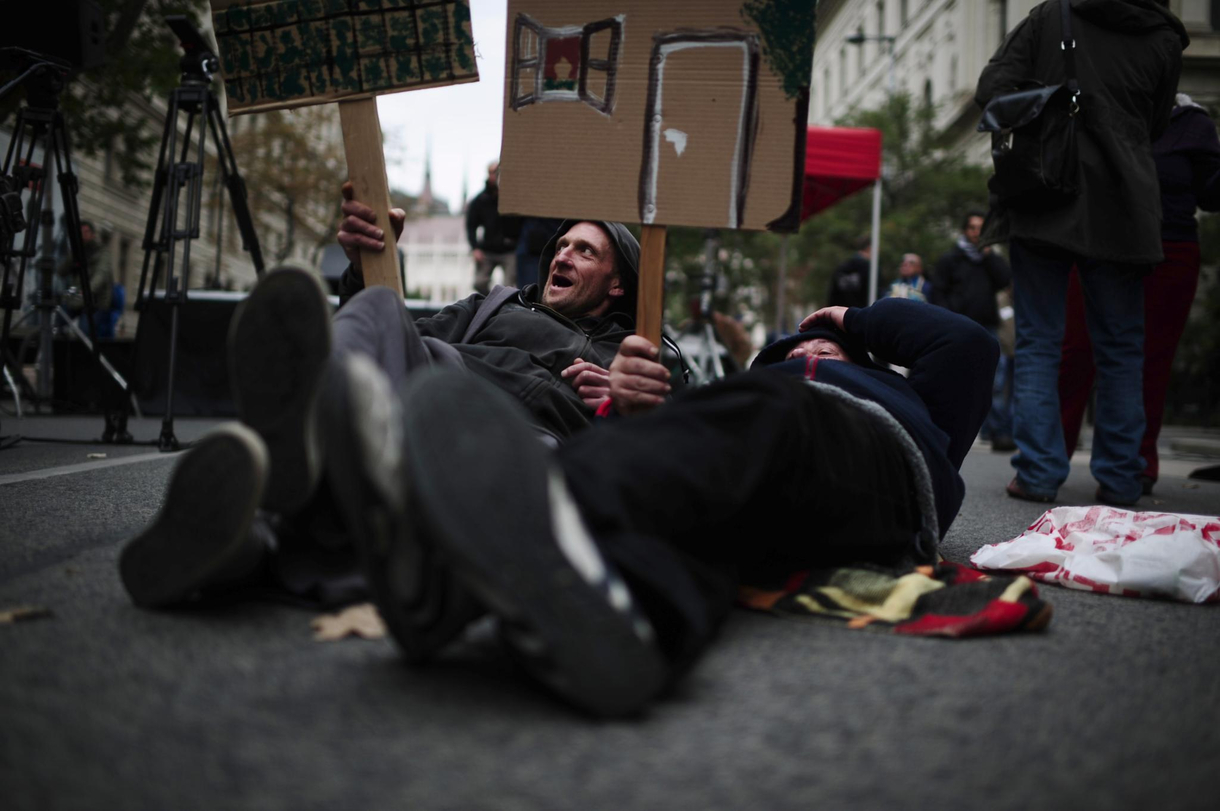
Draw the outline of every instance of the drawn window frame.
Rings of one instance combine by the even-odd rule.
[[[582,26],[547,27],[523,13],[519,13],[514,22],[512,69],[509,106],[514,110],[543,101],[580,101],[608,116],[613,110],[623,30],[623,15],[596,21]],[[545,60],[548,40],[567,38],[580,37],[580,61],[576,90],[562,89],[548,89],[544,88]],[[590,45],[593,35],[609,30],[610,38],[605,57],[590,56]],[[591,70],[605,75],[605,90],[601,97],[589,90],[589,76]],[[532,88],[529,92],[522,92],[523,77]],[[529,82],[528,71],[533,71],[533,81]]]

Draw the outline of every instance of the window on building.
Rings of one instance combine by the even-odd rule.
[[[623,25],[621,17],[605,19],[581,27],[573,26],[550,28],[543,26],[524,14],[518,14],[514,24],[512,78],[510,86],[510,105],[513,110],[541,101],[581,101],[605,114],[613,109],[616,77]]]
[[[857,78],[863,75],[865,67],[865,54],[864,29],[863,24],[858,26],[856,34],[860,39],[861,43],[857,48]]]
[[[933,85],[932,80],[929,78],[925,80],[923,95],[923,104],[929,108],[933,106]]]
[[[847,56],[845,48],[841,48],[839,54],[839,91],[841,96],[846,93],[847,85]]]
[[[958,56],[954,53],[950,59],[948,83],[950,93],[955,93],[958,88]]]
[[[823,92],[822,113],[824,117],[828,114],[832,91],[831,74],[829,66],[824,68],[823,81]]]
[[[900,0],[899,7],[899,14],[900,30],[908,23],[909,15],[908,0]]]
[[[886,32],[885,17],[885,4],[884,0],[878,0],[875,5],[876,9],[877,29],[877,33],[879,37],[884,37]]]
[[[1211,0],[1210,11],[1211,29],[1214,31],[1220,31],[1220,0]]]

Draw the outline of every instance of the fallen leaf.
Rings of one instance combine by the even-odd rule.
[[[86,456],[87,459],[103,459],[107,458],[107,453],[87,453]]]
[[[22,621],[52,617],[52,612],[48,609],[43,607],[29,606],[20,606],[0,611],[0,625],[11,624]]]
[[[1199,485],[1194,483],[1186,483],[1182,485],[1184,489],[1194,490],[1195,489],[1199,489]]]
[[[310,624],[313,631],[315,641],[334,641],[353,635],[368,639],[379,639],[385,636],[386,628],[375,607],[370,603],[363,603],[348,608],[336,614],[325,614],[315,617]]]

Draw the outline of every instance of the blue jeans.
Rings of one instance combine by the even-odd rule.
[[[1013,434],[1012,400],[1013,392],[1013,357],[1001,354],[997,365],[992,387],[992,406],[984,422],[980,433],[984,439],[991,440],[999,438],[1010,439]]]
[[[1019,484],[1031,494],[1053,497],[1068,475],[1069,464],[1062,431],[1057,379],[1064,332],[1066,294],[1069,270],[1076,263],[1084,292],[1087,328],[1093,345],[1097,374],[1096,422],[1090,467],[1095,479],[1111,497],[1134,500],[1142,493],[1139,476],[1145,465],[1138,451],[1144,428],[1142,396],[1143,348],[1143,266],[1097,261],[1074,256],[1064,251],[1015,240],[1011,242],[1016,330],[1013,427],[1018,453],[1013,460]]]

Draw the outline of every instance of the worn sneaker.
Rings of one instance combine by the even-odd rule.
[[[403,482],[402,418],[398,400],[384,374],[367,356],[355,353],[331,364],[318,408],[327,425],[327,479],[344,518],[347,532],[359,551],[366,580],[385,623],[410,663],[422,663],[439,652],[486,612],[418,533],[408,532],[406,487]]]
[[[239,581],[257,570],[267,545],[250,531],[263,492],[268,464],[266,447],[255,432],[235,422],[215,427],[186,452],[171,475],[162,508],[149,526],[122,549],[119,566],[122,582],[135,603],[147,607],[161,607],[185,602],[203,588]]]
[[[637,713],[662,688],[668,671],[653,630],[616,570],[602,557],[558,468],[515,400],[474,375],[446,371],[413,374],[402,390],[404,461],[403,467],[410,509],[409,530],[423,547],[434,546],[468,587],[501,619],[506,642],[531,674],[567,701],[596,715],[610,717]]]
[[[306,271],[280,268],[264,275],[234,315],[228,342],[230,377],[240,419],[260,435],[268,448],[270,467],[263,506],[272,512],[291,513],[303,506],[317,486],[323,462],[317,422],[314,415],[319,382],[326,366],[331,344],[330,307],[319,281]]]

